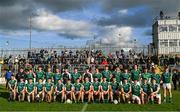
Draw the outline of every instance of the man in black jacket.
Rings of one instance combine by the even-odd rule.
[[[23,70],[22,66],[19,70],[19,71],[16,75],[17,82],[20,82],[20,78],[26,79],[25,78],[24,68]]]

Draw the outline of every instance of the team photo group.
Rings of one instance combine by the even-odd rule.
[[[109,70],[109,66],[107,65],[104,66],[103,70],[99,70],[97,66],[92,74],[90,66],[85,68],[84,73],[79,73],[78,68],[74,68],[72,73],[67,69],[69,68],[64,68],[62,74],[60,69],[56,68],[54,73],[51,67],[47,67],[45,73],[45,69],[41,66],[42,65],[38,66],[37,70],[33,70],[30,66],[29,68],[23,67],[19,67],[19,71],[16,75],[9,69],[6,74],[7,82],[6,86],[9,90],[9,101],[14,101],[16,100],[20,102],[26,101],[31,102],[45,102],[52,103],[50,102],[73,103],[82,103],[86,102],[91,103],[116,103],[114,104],[123,103],[128,103],[145,104],[149,103],[152,104],[156,103],[157,104],[161,104],[161,101],[171,103],[172,99],[171,87],[172,75],[168,67],[164,67],[164,72],[160,74],[157,67],[154,67],[150,70],[145,67],[141,70],[138,69],[138,65],[135,64],[131,70],[126,67],[120,68],[119,66],[115,66],[113,70]],[[179,71],[173,70],[174,74]]]

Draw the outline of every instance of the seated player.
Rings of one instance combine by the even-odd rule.
[[[21,101],[24,101],[25,95],[25,85],[24,78],[22,77],[20,77],[20,82],[18,82],[17,87],[17,91],[19,103]]]
[[[152,90],[151,95],[151,102],[154,103],[154,98],[158,99],[157,100],[157,103],[160,104],[161,104],[161,97],[160,90],[160,86],[157,82],[156,84],[156,79],[152,79],[151,90],[152,88],[151,92]]]
[[[132,87],[132,99],[133,103],[136,102],[139,104],[141,104],[141,102],[140,95],[142,90],[140,85],[138,84],[138,80],[135,79],[134,82],[131,87]]]
[[[119,83],[116,81],[117,77],[113,77],[113,79],[111,80],[113,80],[110,84],[110,91],[109,91],[111,102],[113,102],[114,96],[117,96],[119,103],[120,101],[120,94],[119,87]]]
[[[141,85],[142,90],[141,93],[141,98],[142,104],[143,104],[147,103],[150,97],[151,92],[151,88],[149,83],[148,85],[148,76],[146,79],[144,76],[143,81]]]
[[[8,83],[9,90],[10,94],[9,101],[12,101],[10,100],[15,101],[16,97],[16,90],[17,84],[17,80],[16,80],[14,75],[11,75],[11,79]]]
[[[82,96],[82,83],[81,85],[80,80],[81,79],[77,78],[74,84],[75,95],[78,102],[80,101],[80,98],[83,103]]]
[[[100,82],[98,80],[99,78],[98,77],[94,77],[94,82],[92,84],[93,88],[93,102],[95,98],[94,97],[98,97],[99,99],[99,103],[100,101]]]
[[[35,92],[36,96],[36,100],[40,102],[44,100],[44,95],[45,97],[44,92],[44,85],[41,78],[40,78],[37,84],[36,83]]]
[[[63,85],[62,80],[58,80],[58,82],[55,86],[54,84],[55,88],[54,95],[54,101],[56,101],[57,97],[60,97],[61,95],[61,102],[63,102],[65,98],[64,91],[64,83]]]
[[[130,102],[131,94],[131,84],[127,82],[129,81],[125,78],[124,80],[123,78],[123,82],[121,86],[121,94],[124,104],[125,102],[132,103]]]
[[[27,84],[26,85],[26,90],[27,98],[28,102],[32,102],[30,101],[34,102],[34,93],[35,87],[34,86],[33,79],[31,78],[29,78],[29,80]]]
[[[49,78],[45,84],[45,91],[46,101],[49,103],[51,103],[52,99],[53,85],[51,81],[51,78]]]
[[[88,96],[88,100],[89,104],[92,98],[93,101],[93,91],[91,83],[90,84],[89,79],[87,76],[85,79],[85,83],[84,81],[83,86],[82,99],[84,103],[84,98],[86,94]]]
[[[108,83],[106,77],[104,77],[103,79],[103,83],[102,81],[100,88],[101,86],[101,98],[104,103],[104,96],[107,95],[108,95],[108,102],[109,100],[109,81]]]
[[[70,79],[67,79],[67,83],[65,85],[65,101],[66,101],[68,96],[70,95],[70,98],[72,102],[73,98],[76,103],[76,98],[75,97],[73,84],[72,84]]]

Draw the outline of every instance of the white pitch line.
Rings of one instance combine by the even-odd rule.
[[[82,112],[84,112],[86,109],[88,105],[88,103],[86,103],[83,107],[81,111]]]

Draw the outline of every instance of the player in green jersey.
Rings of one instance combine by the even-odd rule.
[[[134,68],[131,72],[131,80],[134,82],[136,79],[138,82],[139,85],[141,83],[139,82],[140,80],[141,73],[139,69],[138,70],[138,65],[134,65]]]
[[[79,103],[80,99],[83,103],[82,96],[82,83],[81,85],[80,80],[81,79],[77,78],[75,83],[74,84],[74,90],[76,98]]]
[[[151,79],[150,81],[151,77],[151,74],[149,73],[147,68],[144,68],[144,72],[142,73],[141,78],[142,80],[146,79],[147,81],[147,83],[151,83]]]
[[[44,85],[42,81],[42,79],[39,79],[38,83],[36,84],[35,89],[36,100],[39,102],[43,101],[44,99],[45,94],[44,91]]]
[[[26,70],[26,74],[25,77],[26,75],[25,79],[26,79],[25,83],[27,84],[30,78],[33,80],[33,84],[34,82],[34,76],[32,71],[32,69],[30,73],[30,70]]]
[[[10,95],[9,100],[13,100],[13,102],[16,98],[16,90],[17,84],[17,80],[16,80],[14,75],[11,75],[11,79],[9,80],[8,84]]]
[[[109,100],[109,96],[110,98],[109,91],[109,87],[110,89],[109,81],[108,83],[106,77],[103,78],[103,83],[102,81],[100,88],[101,86],[101,98],[104,103],[104,96],[107,95],[108,95],[108,102]]]
[[[114,97],[117,97],[119,102],[120,102],[120,96],[119,83],[115,80],[118,78],[114,76],[112,79],[112,83],[111,81],[110,86],[109,92],[110,98],[112,103],[114,99]]]
[[[92,82],[93,82],[93,78],[92,73],[91,73],[89,68],[86,68],[86,70],[84,74],[82,75],[82,79],[84,83],[87,77],[88,79],[89,77],[89,81]]]
[[[169,94],[169,102],[172,102],[172,98],[171,85],[172,79],[172,75],[169,71],[169,68],[167,67],[166,66],[165,71],[162,75],[163,88],[164,98],[164,102],[166,102],[167,91]]]
[[[72,74],[72,83],[74,83],[78,80],[77,79],[81,80],[81,74],[79,73],[77,68],[74,68],[74,72]]]
[[[141,84],[142,91],[141,92],[141,98],[142,104],[143,104],[147,103],[150,97],[151,92],[151,88],[149,83],[146,81],[148,81],[148,77],[144,78],[143,77],[143,82]]]
[[[159,74],[157,69],[155,68],[154,67],[153,72],[151,76],[151,82],[152,84],[152,79],[155,79],[157,84],[160,84],[161,80],[161,75]]]
[[[50,78],[52,82],[54,74],[53,72],[52,72],[50,67],[48,67],[48,71],[45,73],[46,81]]]
[[[122,74],[120,69],[118,65],[115,69],[116,70],[112,73],[113,77],[117,78],[116,79],[116,82],[120,83],[121,79],[122,75],[121,77]]]
[[[156,98],[158,102],[156,103],[161,104],[161,97],[160,90],[160,86],[157,82],[156,84],[156,79],[152,79],[151,90],[152,91],[151,94],[151,102],[153,103],[154,102],[154,98]]]
[[[60,69],[58,68],[56,68],[56,72],[53,77],[54,85],[58,84],[58,81],[61,80],[62,80],[62,76],[60,72]]]
[[[45,92],[45,97],[47,102],[50,103],[51,103],[52,99],[53,85],[51,81],[51,78],[49,78],[45,84],[45,90],[44,88]]]
[[[100,78],[94,76],[94,82],[92,83],[93,89],[93,101],[97,96],[100,102],[100,83],[98,79]]]
[[[103,79],[104,78],[104,76],[109,83],[112,77],[112,75],[111,71],[110,71],[108,66],[106,65],[104,70],[102,72]]]
[[[65,97],[64,93],[65,95],[64,91],[65,93],[65,88],[63,82],[62,84],[62,80],[59,79],[57,84],[55,86],[54,97],[54,101],[56,101],[57,97],[60,97],[61,95],[61,102],[63,102],[65,98]]]
[[[95,72],[93,75],[93,79],[95,80],[95,78],[98,78],[98,82],[102,82],[102,74],[100,73],[98,67],[97,69],[96,67]]]
[[[129,83],[128,82],[127,78],[125,78],[124,77],[123,82],[121,86],[121,94],[124,104],[125,102],[132,103],[130,102],[131,94],[131,84]]]
[[[36,81],[37,83],[39,79],[42,79],[43,81],[43,83],[45,83],[44,76],[45,78],[45,73],[42,69],[42,66],[39,66],[38,69],[38,71],[36,71]]]
[[[73,98],[75,102],[76,101],[76,97],[75,97],[73,84],[71,83],[71,79],[67,79],[66,78],[67,82],[65,85],[65,102],[67,100],[67,96],[68,98],[70,94],[70,98],[72,102]]]
[[[83,90],[82,95],[82,99],[84,102],[84,97],[87,96],[88,96],[88,102],[92,101],[90,100],[92,99],[93,101],[92,97],[93,99],[93,88],[91,83],[90,82],[88,76],[87,78],[86,76],[85,81],[83,84]]]
[[[21,101],[24,101],[25,95],[25,86],[24,77],[20,77],[20,82],[18,82],[17,87],[17,91],[19,103]]]
[[[131,77],[130,73],[129,73],[127,68],[124,69],[124,74],[123,72],[121,76],[122,82],[119,83],[122,84],[124,82],[122,81],[126,79],[128,82],[129,84],[130,82],[130,77]]]
[[[31,102],[31,99],[33,103],[34,101],[34,93],[35,87],[34,86],[33,79],[31,77],[26,85],[26,89],[27,97],[28,102]]]
[[[133,82],[131,88],[132,86],[132,99],[133,103],[136,102],[139,104],[141,104],[141,102],[140,95],[142,90],[140,85],[138,84],[138,80],[136,79],[135,78],[134,83]]]

